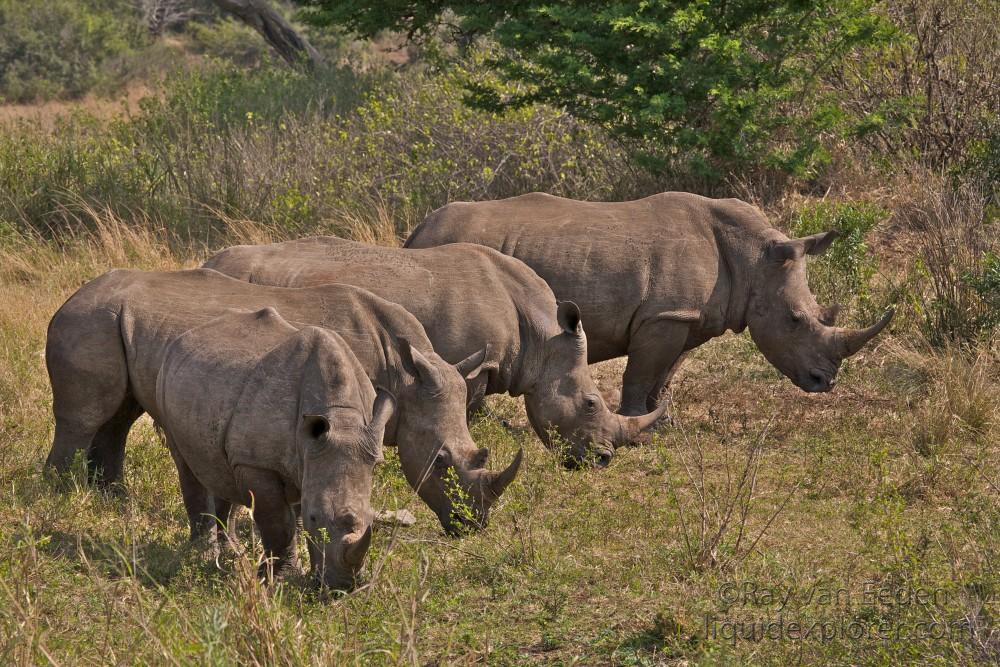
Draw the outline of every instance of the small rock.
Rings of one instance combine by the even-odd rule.
[[[389,511],[379,511],[375,517],[375,522],[382,525],[408,527],[416,524],[416,518],[411,512],[404,509]]]

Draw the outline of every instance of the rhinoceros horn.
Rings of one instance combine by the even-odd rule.
[[[363,562],[372,538],[372,526],[370,523],[365,532],[359,537],[349,536],[345,538],[344,552],[343,557],[346,565],[353,567],[360,567]]]
[[[634,441],[641,432],[651,427],[667,412],[668,404],[665,402],[646,415],[634,416],[618,416],[619,422],[619,436],[615,446],[624,445]]]
[[[494,498],[498,498],[515,478],[517,474],[523,458],[523,448],[521,448],[515,456],[512,462],[507,468],[502,471],[497,472],[489,471],[483,471],[481,478],[482,488],[489,491]]]
[[[865,344],[877,335],[887,326],[892,319],[894,314],[894,309],[889,309],[877,323],[865,329],[855,330],[837,329],[836,338],[840,348],[839,352],[842,357],[847,357],[852,355],[859,351]]]

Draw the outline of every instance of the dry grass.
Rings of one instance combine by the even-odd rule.
[[[215,566],[187,544],[184,514],[172,464],[147,420],[140,421],[129,440],[126,498],[106,498],[81,482],[59,486],[39,473],[51,436],[50,396],[42,356],[47,318],[78,285],[114,266],[173,268],[193,265],[206,255],[205,243],[175,238],[142,219],[125,222],[91,208],[82,222],[93,231],[54,242],[15,237],[0,249],[0,549],[0,661],[4,664],[411,664],[789,664],[894,664],[897,660],[970,664],[996,656],[1000,493],[996,347],[933,350],[901,339],[864,352],[848,364],[836,393],[804,395],[768,365],[745,336],[725,336],[698,349],[676,377],[672,397],[680,428],[659,433],[647,446],[622,450],[608,470],[564,471],[529,431],[520,400],[491,398],[491,413],[512,423],[510,431],[492,417],[473,424],[473,437],[504,461],[523,445],[528,454],[523,473],[497,507],[489,530],[462,540],[444,539],[431,515],[408,488],[391,453],[377,474],[375,509],[411,508],[419,520],[414,528],[377,534],[370,554],[371,584],[340,600],[311,591],[298,576],[268,587],[256,581],[258,549],[246,515],[237,520],[243,552]],[[883,623],[907,635],[884,641],[847,638],[761,641],[725,638],[727,622],[779,616],[802,623]],[[933,604],[861,604],[866,587],[897,592],[919,587],[941,592]],[[916,639],[912,628],[927,619],[966,620],[969,632],[946,638]],[[280,232],[232,220],[232,238],[253,242],[280,238]],[[623,366],[619,360],[594,367],[601,387],[613,395]],[[807,592],[842,587],[857,604],[850,608],[824,602]],[[787,596],[783,608],[751,596],[728,597],[750,586]],[[392,216],[366,213],[382,223],[366,239],[393,242]]]
[[[22,123],[28,123],[50,132],[62,121],[76,114],[83,114],[100,119],[109,119],[138,112],[141,100],[155,93],[146,84],[129,85],[122,94],[114,98],[103,97],[90,94],[79,100],[71,101],[54,100],[30,104],[0,104],[0,127],[10,128]]]

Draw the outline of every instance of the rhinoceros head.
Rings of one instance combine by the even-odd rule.
[[[348,590],[352,588],[363,562],[371,539],[373,513],[370,502],[374,463],[381,460],[384,429],[394,410],[395,400],[387,391],[379,389],[375,397],[370,421],[356,407],[338,406],[328,409],[325,414],[304,414],[301,426],[302,433],[299,441],[303,444],[302,519],[309,536],[308,545],[313,573],[329,588]]]
[[[823,392],[832,390],[842,360],[858,351],[888,325],[894,313],[890,310],[875,324],[865,329],[855,330],[834,326],[840,306],[822,308],[818,305],[807,284],[805,255],[816,255],[825,251],[838,234],[832,231],[799,239],[775,238],[767,244],[753,276],[747,315],[747,322],[752,338],[768,360],[799,387],[808,392]]]
[[[477,447],[468,430],[466,409],[467,401],[466,378],[477,374],[486,357],[486,351],[482,350],[455,365],[451,365],[432,352],[423,353],[402,339],[399,348],[402,366],[410,380],[397,394],[398,399],[396,438],[400,444],[399,453],[401,465],[409,483],[436,514],[447,534],[456,535],[486,527],[490,508],[516,476],[522,459],[521,451],[506,469],[497,473],[486,468],[489,450]]]
[[[546,446],[551,446],[550,429],[554,430],[568,446],[563,463],[568,467],[577,467],[588,462],[603,467],[609,463],[614,454],[615,447],[631,442],[643,430],[653,425],[666,409],[666,405],[644,416],[622,416],[611,412],[605,403],[591,375],[587,360],[587,341],[577,305],[569,300],[558,304],[557,319],[562,332],[546,340],[538,382],[524,393],[527,416],[534,430]]]

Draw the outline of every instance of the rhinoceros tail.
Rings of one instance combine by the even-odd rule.
[[[417,238],[421,233],[428,220],[425,219],[414,228],[408,237],[404,242],[402,247],[406,248],[421,247],[415,244],[418,244]]]

